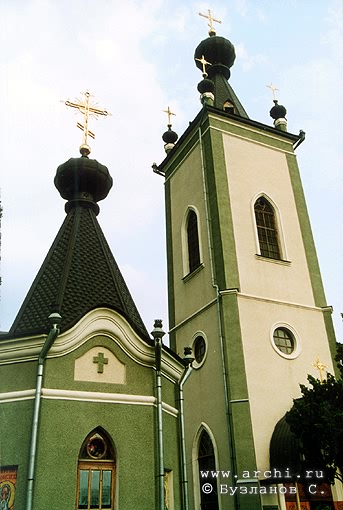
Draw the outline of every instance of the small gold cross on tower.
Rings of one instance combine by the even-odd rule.
[[[167,113],[168,117],[168,127],[170,126],[171,128],[171,115],[176,116],[176,114],[171,111],[169,105],[167,109],[168,110],[163,110],[164,113]]]
[[[272,84],[266,86],[271,89],[273,94],[273,101],[276,101],[276,96],[275,92],[280,90],[277,88],[276,87],[276,86],[271,83]]]
[[[202,65],[202,74],[205,79],[208,75],[206,71],[206,65],[213,65],[205,59],[204,55],[202,55],[201,59],[197,58],[195,60],[199,61]]]
[[[319,356],[318,355],[316,362],[311,366],[314,366],[319,372],[320,381],[323,382],[323,372],[326,372],[326,370],[328,367],[328,366],[323,364],[320,360]]]
[[[208,9],[208,14],[204,14],[200,12],[199,11],[199,15],[209,20],[208,26],[210,27],[209,34],[210,36],[214,36],[216,33],[215,29],[213,25],[213,22],[216,22],[220,24],[222,23],[221,20],[216,19],[212,16],[211,11],[212,10]]]
[[[88,144],[88,136],[94,139],[95,137],[94,133],[88,129],[89,115],[97,119],[99,115],[100,116],[106,116],[111,115],[106,109],[102,109],[98,108],[95,104],[90,104],[90,100],[91,94],[87,91],[80,94],[84,95],[84,100],[82,101],[78,99],[74,102],[67,100],[65,101],[65,105],[76,109],[84,116],[84,125],[78,122],[76,126],[83,131],[83,141],[80,147],[80,153],[84,156],[88,156],[91,152],[90,148]]]

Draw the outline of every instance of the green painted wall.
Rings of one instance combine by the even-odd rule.
[[[33,509],[40,510],[66,508],[75,509],[78,458],[81,446],[88,434],[97,427],[102,427],[112,439],[117,455],[117,472],[116,509],[156,508],[156,407],[151,405],[86,401],[87,392],[118,393],[153,397],[155,390],[155,372],[153,368],[140,365],[127,356],[114,341],[102,334],[92,338],[73,352],[63,356],[46,359],[38,435],[37,460],[34,487]],[[25,508],[28,464],[33,407],[33,399],[1,403],[0,457],[2,466],[19,465],[15,508]],[[115,384],[74,381],[74,361],[94,346],[105,347],[111,350],[126,367],[126,385]],[[163,411],[165,468],[173,471],[175,508],[180,508],[179,453],[178,418]],[[18,377],[18,388],[22,388],[27,373],[32,374],[24,389],[34,389],[37,362],[6,365],[0,368],[0,379],[5,372],[7,379],[11,380],[10,391],[16,391],[14,376]],[[175,383],[163,377],[162,388],[163,401],[175,408]],[[43,388],[61,390],[61,394],[47,399]],[[63,391],[86,392],[79,396],[74,394],[75,400],[69,399]]]

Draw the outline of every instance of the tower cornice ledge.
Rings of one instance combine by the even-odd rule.
[[[165,173],[169,165],[175,158],[179,156],[179,150],[184,144],[187,138],[207,120],[212,115],[235,122],[236,123],[267,133],[281,139],[288,141],[293,144],[293,145],[301,140],[303,136],[301,133],[297,134],[292,133],[275,129],[275,127],[244,117],[235,114],[231,114],[207,104],[206,103],[193,120],[176,143],[172,151],[171,150],[158,167],[158,171]]]

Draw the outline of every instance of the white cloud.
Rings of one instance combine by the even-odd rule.
[[[264,63],[267,61],[267,55],[260,53],[253,55],[249,54],[244,44],[243,43],[239,43],[235,45],[235,49],[237,58],[237,62],[242,68],[246,72],[250,71],[255,68],[255,67]]]

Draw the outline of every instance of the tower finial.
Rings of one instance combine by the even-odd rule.
[[[174,147],[178,138],[178,135],[170,128],[172,127],[171,120],[171,116],[176,114],[171,111],[169,105],[166,110],[163,110],[164,113],[167,113],[168,117],[168,126],[167,124],[168,129],[162,136],[162,138],[165,143],[164,148],[166,153],[168,154]]]
[[[213,21],[214,22],[221,24],[223,22],[220,20],[216,19],[212,16],[211,11],[212,10],[208,9],[208,14],[204,14],[200,12],[198,14],[203,17],[207,19],[208,19],[209,22],[208,25],[210,29],[209,32],[209,36],[211,37],[215,35],[216,35],[216,31],[213,25]]]
[[[77,122],[77,127],[83,131],[83,139],[82,144],[80,147],[80,152],[82,156],[88,156],[91,151],[90,147],[88,144],[88,136],[94,139],[95,137],[94,133],[88,129],[89,116],[93,116],[94,118],[98,118],[98,116],[107,116],[112,114],[105,109],[98,108],[96,104],[90,104],[90,97],[94,97],[88,91],[80,93],[84,96],[84,101],[78,99],[74,102],[67,100],[65,101],[65,105],[76,109],[84,116],[84,124]]]
[[[273,100],[274,102],[277,101],[275,92],[280,90],[272,83],[269,85],[266,86],[271,89],[273,96]]]
[[[171,115],[176,116],[176,114],[171,111],[169,105],[166,110],[164,110],[162,111],[168,115],[168,127],[171,126]]]
[[[271,89],[273,95],[273,99],[274,105],[271,109],[270,111],[270,115],[274,120],[274,124],[275,128],[276,128],[283,131],[287,131],[287,123],[286,116],[287,112],[286,108],[282,105],[278,105],[278,99],[277,101],[275,92],[280,90],[272,83],[266,86]]]

